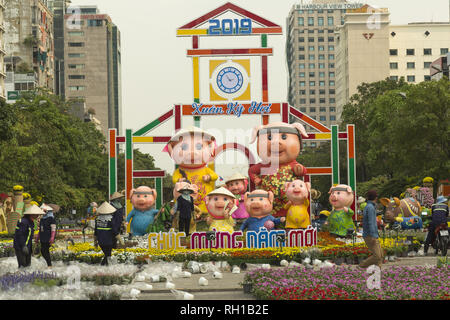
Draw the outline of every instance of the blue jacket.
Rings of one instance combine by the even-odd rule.
[[[95,221],[95,229],[94,234],[97,238],[99,245],[112,246],[114,237],[119,233],[120,229],[120,223],[114,220],[113,214],[108,214],[106,215],[98,215]]]
[[[449,207],[444,203],[439,203],[437,204],[433,204],[431,208],[432,212],[432,221],[436,226],[442,223],[446,223],[447,222],[447,218],[449,214]]]
[[[260,228],[264,227],[264,223],[269,220],[274,222],[275,225],[280,224],[281,222],[280,218],[275,218],[271,215],[262,218],[250,217],[246,219],[242,225],[241,224],[240,230],[243,231],[246,229],[249,229],[246,231],[252,231],[259,232]]]
[[[30,253],[32,248],[32,241],[34,234],[34,222],[25,215],[22,219],[18,221],[15,232],[14,237],[13,245],[15,250],[22,250],[23,246],[27,246]]]
[[[140,211],[136,209],[133,209],[128,215],[126,219],[128,223],[132,217],[133,219],[131,222],[131,227],[130,229],[132,234],[138,236],[142,236],[146,234],[147,232],[146,231],[149,225],[153,223],[155,215],[158,213],[158,209],[150,209],[144,212]]]
[[[369,236],[374,238],[378,238],[378,230],[376,216],[375,202],[368,200],[366,206],[363,211],[363,219],[362,223],[363,229],[363,237],[365,237]]]

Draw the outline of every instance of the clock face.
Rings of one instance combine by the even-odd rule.
[[[241,71],[234,67],[225,67],[218,73],[216,82],[218,87],[221,91],[225,93],[230,94],[234,93],[238,91],[242,88],[244,80]]]

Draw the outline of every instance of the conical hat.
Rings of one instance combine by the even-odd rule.
[[[41,211],[42,210],[51,211],[53,211],[53,208],[44,203],[40,206]]]
[[[24,215],[44,215],[45,213],[37,206],[33,204],[25,210]]]
[[[242,180],[249,179],[240,173],[238,172],[236,173],[235,173],[231,176],[225,180],[225,184],[226,183],[236,180]]]
[[[200,128],[192,126],[189,127],[185,129],[180,129],[175,135],[171,137],[170,141],[178,141],[178,138],[184,135],[192,133],[196,134],[200,134],[205,135],[203,136],[213,139],[211,140],[215,140],[215,139],[212,135]]]
[[[124,197],[124,194],[120,193],[116,191],[117,192],[115,192],[111,195],[110,200],[114,200],[117,199]]]
[[[112,205],[107,202],[103,202],[99,208],[98,206],[97,213],[100,214],[110,214],[115,212],[117,210]]]
[[[223,187],[221,187],[219,188],[214,190],[207,194],[207,196],[218,195],[223,195],[228,196],[232,198],[235,198],[235,196],[227,189]]]

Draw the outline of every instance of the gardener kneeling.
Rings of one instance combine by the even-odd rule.
[[[120,230],[120,224],[113,219],[113,214],[117,211],[114,207],[107,202],[105,202],[98,208],[97,213],[98,215],[95,221],[94,242],[95,244],[97,241],[104,254],[104,258],[101,263],[101,265],[108,265],[108,258],[111,257],[111,254],[114,242],[114,238],[119,234]]]

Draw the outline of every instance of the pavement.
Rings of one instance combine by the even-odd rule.
[[[223,279],[217,279],[213,278],[212,272],[204,274],[194,274],[189,278],[176,278],[171,281],[175,286],[175,290],[186,292],[194,295],[193,300],[257,300],[250,294],[244,293],[242,285],[243,280],[247,271],[251,270],[252,268],[240,273],[233,273],[229,271],[222,271]],[[141,290],[141,294],[136,298],[139,300],[174,300],[176,297],[170,290],[165,288],[165,282],[157,283],[147,281],[144,283],[152,284],[153,290]],[[395,265],[410,266],[416,266],[423,265],[436,266],[437,262],[437,257],[433,255],[432,256],[408,257],[397,258],[392,262],[387,262],[383,264],[382,269]],[[198,285],[200,276],[205,278],[209,281],[207,286],[202,286]],[[271,266],[272,269],[281,267],[275,266]],[[259,267],[256,264],[253,268]],[[357,268],[356,264],[354,267]]]

